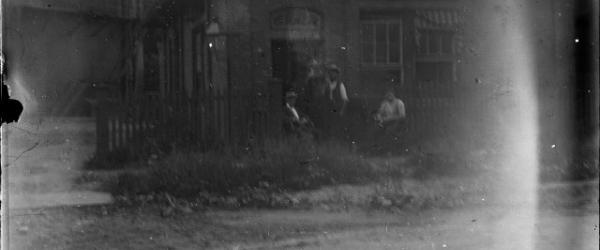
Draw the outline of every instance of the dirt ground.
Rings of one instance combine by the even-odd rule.
[[[126,207],[114,204],[109,194],[97,192],[95,183],[75,183],[76,178],[85,173],[80,164],[93,152],[89,120],[73,121],[44,121],[40,127],[31,122],[13,130],[11,149],[9,153],[10,197],[9,224],[7,241],[2,245],[10,249],[598,249],[598,194],[573,202],[548,201],[540,203],[541,207],[533,210],[535,204],[487,203],[459,205],[454,208],[404,211],[372,210],[356,207],[339,210],[316,207],[305,210],[296,209],[276,210],[218,210],[202,209],[186,213],[179,213],[166,217],[161,216],[161,207],[157,205]],[[356,194],[356,190],[366,190],[360,187],[339,187],[334,189]],[[574,185],[567,183],[549,189],[549,193]],[[327,196],[328,190],[311,193]]]
[[[453,210],[434,210],[408,213],[370,212],[363,210],[353,210],[341,212],[329,212],[317,209],[307,211],[301,210],[273,210],[201,211],[165,218],[161,216],[159,208],[151,206],[146,207],[119,209],[113,206],[67,207],[23,210],[11,216],[9,249],[523,249],[519,241],[535,240],[536,249],[598,249],[598,209],[592,205],[587,207],[539,210],[535,218],[523,218],[519,206],[487,206],[469,207]],[[527,237],[521,224],[527,222],[534,219],[534,235]]]
[[[13,208],[41,207],[67,205],[80,205],[106,203],[112,200],[109,194],[97,191],[96,183],[87,183],[83,185],[78,185],[75,180],[85,172],[82,168],[84,162],[92,156],[94,151],[94,120],[86,118],[71,118],[67,119],[51,118],[44,118],[35,120],[21,121],[17,124],[8,124],[6,131],[7,148],[3,153],[7,164],[3,169],[8,185],[3,186],[8,195],[7,203]]]

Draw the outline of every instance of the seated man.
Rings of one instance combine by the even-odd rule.
[[[287,91],[285,98],[286,101],[284,109],[284,122],[283,127],[286,133],[291,134],[295,134],[299,136],[305,133],[309,133],[312,127],[312,123],[310,121],[306,116],[300,115],[295,106],[296,105],[297,95],[294,91]]]
[[[404,119],[406,115],[404,103],[399,99],[395,97],[393,91],[388,91],[385,96],[385,98],[382,102],[379,109],[376,113],[374,118],[377,122],[380,127],[393,127],[398,125],[400,121]]]
[[[404,103],[394,95],[393,91],[388,91],[378,110],[376,112],[373,118],[375,120],[377,127],[373,133],[374,147],[383,149],[387,152],[401,150],[401,148],[398,148],[401,135],[400,132],[400,127],[406,115]]]

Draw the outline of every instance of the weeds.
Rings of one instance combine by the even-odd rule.
[[[332,207],[339,203],[386,209],[419,209],[433,207],[455,207],[465,202],[467,192],[458,187],[466,185],[456,181],[465,178],[464,174],[476,172],[472,171],[483,164],[489,156],[486,152],[473,156],[458,154],[450,155],[431,150],[429,154],[415,154],[408,157],[394,158],[381,158],[366,160],[360,155],[352,152],[351,148],[335,142],[324,142],[319,144],[297,139],[267,141],[259,145],[251,145],[241,152],[226,150],[206,152],[178,152],[147,160],[142,159],[133,164],[137,166],[119,175],[110,185],[111,192],[116,196],[130,198],[172,194],[178,199],[183,199],[202,206],[213,206],[225,208],[254,207],[293,207],[297,208],[312,207],[316,204],[323,204]],[[333,201],[311,201],[311,197],[291,194],[319,192],[325,186],[345,186],[340,184],[362,184],[349,186],[364,187],[390,179],[399,182],[391,186],[379,185],[374,189],[368,188],[359,194],[354,191],[340,193],[339,197],[330,197]],[[413,181],[403,182],[409,179]]]
[[[103,157],[97,157],[95,156],[85,162],[84,168],[91,170],[108,170],[119,169],[123,167],[125,163],[129,163],[139,159],[140,157],[137,155],[133,154],[127,150],[123,149],[119,149],[112,152],[108,154]]]
[[[458,179],[450,177],[444,177],[433,180],[417,181],[413,180],[396,182],[390,182],[377,186],[374,192],[370,197],[369,207],[395,210],[419,210],[433,208],[454,208],[462,205],[466,203],[475,204],[482,202],[476,197],[481,197],[492,191],[482,180],[472,180]]]
[[[237,203],[246,203],[257,201],[261,203],[287,203],[292,201],[284,198],[271,195],[285,191],[312,189],[325,185],[337,183],[355,183],[364,182],[375,177],[373,172],[361,157],[352,153],[349,148],[333,143],[327,143],[319,146],[307,141],[292,139],[294,140],[273,140],[249,149],[245,152],[237,153],[223,151],[219,152],[193,153],[174,153],[149,165],[145,171],[122,173],[112,185],[111,192],[117,195],[145,195],[153,193],[166,193],[175,194],[183,198],[191,198],[205,192],[219,194],[225,196],[237,197]],[[243,197],[251,194],[256,197]]]

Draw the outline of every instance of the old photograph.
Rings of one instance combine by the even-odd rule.
[[[571,250],[599,250],[599,159],[600,155],[599,82],[599,0],[1,0],[2,111],[1,116],[1,249],[341,249]]]

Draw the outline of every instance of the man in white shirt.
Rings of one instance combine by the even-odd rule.
[[[310,127],[310,121],[305,116],[301,116],[295,106],[296,105],[297,95],[294,91],[288,91],[285,96],[286,102],[284,108],[284,129],[287,133],[300,135],[302,131],[309,132],[307,131]]]
[[[403,102],[394,95],[393,91],[388,91],[386,94],[384,99],[381,103],[379,108],[373,117],[377,124],[377,128],[372,136],[375,140],[375,146],[381,148],[389,153],[392,151],[397,151],[401,150],[400,145],[401,133],[400,129],[402,122],[406,116],[405,106]]]
[[[388,91],[385,96],[385,98],[382,102],[375,116],[375,119],[378,123],[380,127],[384,127],[384,125],[388,125],[396,124],[400,121],[405,118],[406,114],[405,107],[404,103],[399,99],[395,97],[394,93],[392,91]]]

